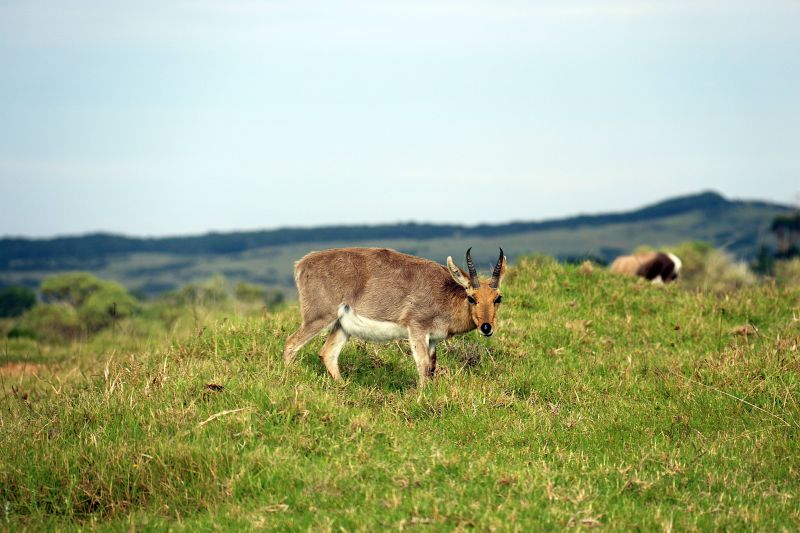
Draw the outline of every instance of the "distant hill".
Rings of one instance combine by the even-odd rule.
[[[448,255],[461,257],[468,246],[474,246],[478,261],[490,263],[498,245],[503,246],[511,258],[521,254],[545,253],[564,258],[590,255],[608,260],[639,245],[663,246],[689,240],[705,240],[743,258],[753,257],[759,244],[771,240],[767,229],[775,215],[792,210],[790,206],[757,201],[729,200],[712,191],[667,200],[629,212],[577,216],[560,219],[473,226],[416,223],[298,228],[243,232],[213,233],[197,236],[157,238],[137,238],[103,233],[46,239],[0,238],[0,285],[15,283],[34,285],[43,277],[65,270],[88,270],[149,294],[160,292],[215,273],[281,288],[291,288],[291,262],[313,249],[347,245],[389,246],[441,261]]]

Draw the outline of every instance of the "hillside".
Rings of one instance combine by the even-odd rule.
[[[299,325],[298,309],[294,303],[268,315],[197,309],[186,313],[167,331],[124,323],[91,342],[51,348],[25,339],[9,339],[5,344],[0,421],[0,501],[5,502],[4,526],[13,530],[250,530],[372,531],[422,526],[440,530],[547,530],[598,526],[610,530],[793,530],[800,521],[800,431],[797,291],[763,283],[725,296],[652,285],[599,270],[590,273],[546,259],[521,259],[507,274],[497,334],[489,340],[471,334],[442,344],[437,377],[421,391],[415,387],[415,368],[405,344],[349,342],[340,358],[345,383],[332,383],[316,355],[324,339],[314,339],[291,368],[284,367],[281,354],[285,337]]]
[[[0,285],[18,283],[34,286],[46,275],[67,270],[86,270],[102,277],[116,280],[141,293],[153,294],[217,274],[236,280],[241,279],[291,291],[293,261],[312,250],[337,246],[386,246],[441,261],[449,254],[459,258],[470,245],[475,249],[476,260],[484,264],[492,264],[498,246],[502,246],[510,258],[533,253],[545,253],[560,257],[593,256],[608,259],[643,244],[662,246],[690,240],[704,240],[744,258],[754,257],[758,244],[771,241],[766,229],[777,214],[789,211],[788,206],[752,201],[728,200],[715,193],[708,192],[665,201],[630,212],[579,216],[555,220],[471,226],[422,224],[415,223],[371,226],[346,226],[303,229],[296,228],[169,238],[137,238],[103,234],[48,239],[0,238]]]

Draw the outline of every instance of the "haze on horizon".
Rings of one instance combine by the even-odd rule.
[[[121,5],[99,1],[5,0],[0,11],[0,235],[51,236],[99,231],[154,236],[283,227],[407,221],[470,224],[528,220],[632,209],[669,197],[711,189],[728,197],[794,203],[800,192],[800,31],[800,2],[531,1],[405,2],[318,2],[185,0]]]

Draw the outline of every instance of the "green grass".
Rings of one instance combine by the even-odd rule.
[[[799,291],[765,285],[726,295],[695,293],[676,286],[658,287],[598,270],[588,273],[544,259],[526,259],[509,271],[497,334],[488,342],[474,334],[446,342],[439,355],[440,372],[430,385],[418,391],[414,365],[405,344],[348,343],[340,358],[345,383],[332,383],[316,355],[323,338],[311,342],[291,368],[284,367],[281,354],[285,337],[298,326],[299,314],[293,304],[267,316],[209,316],[170,334],[106,341],[62,357],[37,373],[3,373],[0,425],[0,521],[9,529],[73,528],[118,530],[123,528],[353,530],[423,526],[434,529],[525,530],[600,526],[607,529],[734,529],[791,530],[800,525],[800,410]],[[739,326],[755,327],[748,336],[733,333]]]

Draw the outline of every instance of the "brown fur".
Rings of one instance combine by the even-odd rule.
[[[610,268],[614,272],[630,275],[638,275],[638,273],[642,267],[642,265],[654,259],[656,255],[654,252],[645,252],[632,255],[618,256],[612,263]]]
[[[648,280],[668,282],[674,280],[677,276],[677,272],[675,272],[675,265],[671,258],[665,254],[660,252],[643,252],[631,255],[620,256],[615,259],[610,268],[614,272],[642,277]]]
[[[342,248],[309,253],[295,264],[295,274],[303,323],[299,330],[288,338],[284,352],[285,362],[290,363],[304,344],[325,328],[332,327],[331,332],[320,354],[331,375],[339,379],[338,354],[347,337],[339,323],[339,307],[346,304],[358,316],[373,320],[392,323],[406,329],[417,363],[421,382],[435,370],[435,345],[438,340],[470,331],[486,323],[494,330],[497,306],[494,302],[500,290],[489,288],[489,281],[483,281],[478,288],[461,285],[447,267],[429,260],[386,249],[362,248]],[[477,303],[471,306],[466,295],[472,296]],[[502,258],[502,273],[505,274],[505,258]],[[459,268],[458,273],[468,280],[467,275]]]

